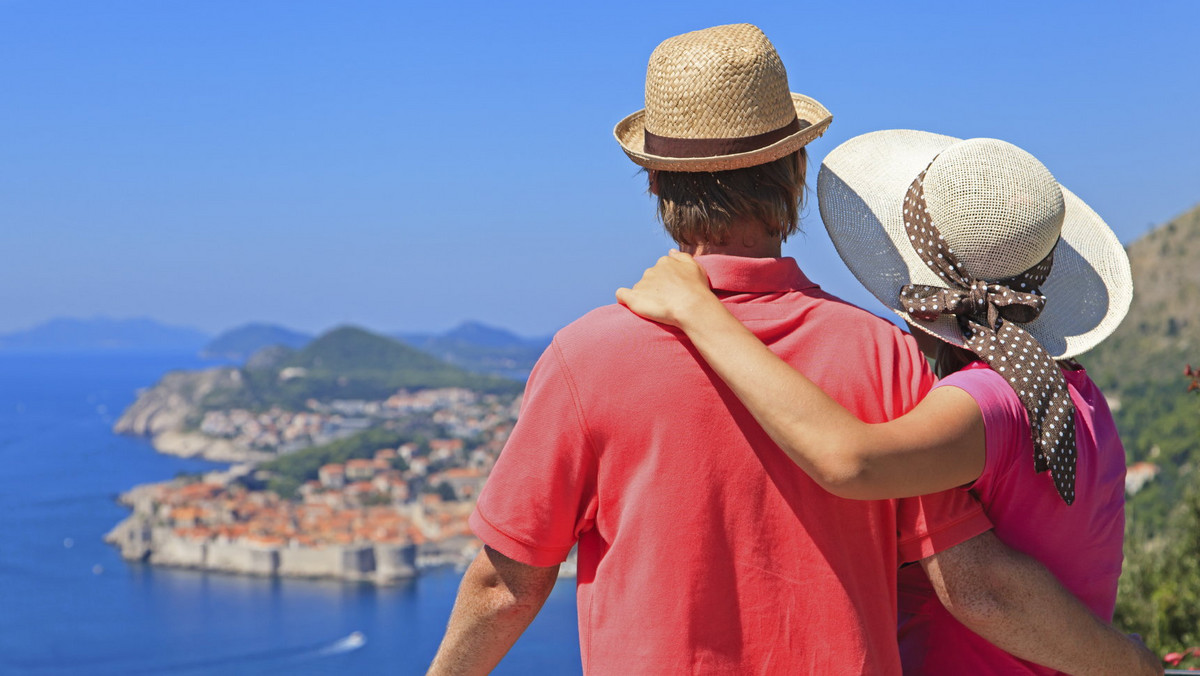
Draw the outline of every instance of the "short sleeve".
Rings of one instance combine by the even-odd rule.
[[[915,562],[959,544],[991,529],[992,525],[976,498],[968,492],[956,489],[950,489],[939,493],[896,500],[898,554],[901,563]],[[900,365],[910,364],[911,373],[897,373],[897,391],[904,391],[900,385],[908,382],[911,396],[895,402],[888,413],[888,419],[893,419],[909,410],[934,387],[935,379],[914,341],[907,337],[906,350],[898,361]]]
[[[938,493],[897,500],[897,519],[899,559],[901,563],[915,562],[964,542],[991,529],[992,525],[979,503],[970,492],[951,489]]]
[[[978,493],[993,485],[997,478],[1004,475],[1022,453],[1023,442],[1029,439],[1028,417],[1018,396],[1000,374],[987,367],[963,369],[948,376],[939,382],[936,387],[952,386],[964,391],[975,401],[980,410],[985,428],[985,466],[980,476],[972,485]]]
[[[556,340],[541,357],[530,375],[517,422],[488,479],[469,521],[472,530],[487,545],[512,559],[532,566],[553,566],[564,560],[582,532],[591,528],[596,510],[596,458],[578,400],[576,388]]]

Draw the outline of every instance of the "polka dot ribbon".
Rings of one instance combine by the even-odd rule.
[[[1018,395],[1028,414],[1032,435],[1036,473],[1049,470],[1059,495],[1068,506],[1074,502],[1076,461],[1075,412],[1063,375],[1053,358],[1020,324],[1034,320],[1044,308],[1046,298],[1039,292],[1053,265],[1053,250],[1034,267],[1016,276],[994,282],[975,279],[967,272],[931,221],[923,195],[924,171],[910,186],[904,202],[904,220],[910,243],[921,258],[945,283],[945,287],[915,284],[902,286],[899,299],[905,310],[915,318],[932,321],[943,315],[956,315],[968,348],[1006,379]]]

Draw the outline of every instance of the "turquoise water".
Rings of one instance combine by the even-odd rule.
[[[167,369],[203,366],[194,357],[161,355],[0,356],[0,674],[231,674],[422,673],[436,649],[455,597],[459,575],[451,571],[431,573],[406,586],[390,588],[326,581],[270,580],[157,568],[124,562],[101,537],[128,512],[114,501],[117,494],[135,484],[169,479],[179,472],[205,470],[219,465],[158,455],[144,441],[111,435],[111,425],[139,388],[153,384]],[[554,590],[543,611],[495,673],[515,674],[580,672],[573,583],[568,579]]]

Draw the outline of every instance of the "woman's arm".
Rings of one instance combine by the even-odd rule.
[[[977,480],[984,466],[985,444],[983,419],[976,403],[965,391],[950,387],[936,389],[908,414],[888,423],[864,424],[803,375],[781,360],[725,309],[709,288],[704,272],[689,255],[673,251],[647,272],[633,289],[618,289],[616,299],[641,316],[681,328],[713,369],[735,393],[773,440],[818,483],[837,496],[860,499],[882,499],[927,494]]]

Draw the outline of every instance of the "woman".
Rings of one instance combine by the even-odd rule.
[[[1071,357],[1093,347],[1113,331],[1129,307],[1131,284],[1128,261],[1117,239],[1098,216],[1064,187],[1032,156],[1010,144],[990,139],[962,140],[924,132],[897,130],[861,135],[832,151],[822,167],[817,188],[822,217],[844,261],[866,287],[910,323],[943,379],[909,414],[885,424],[864,424],[779,359],[732,316],[709,289],[702,269],[690,256],[672,251],[632,289],[618,290],[618,300],[640,315],[680,328],[782,449],[827,490],[843,497],[865,499],[897,498],[966,485],[981,500],[1001,540],[1039,560],[1099,616],[1111,621],[1122,557],[1124,453],[1103,396]],[[918,566],[901,571],[901,645],[906,671],[929,673],[1051,673],[1000,651],[957,623],[940,604]]]

